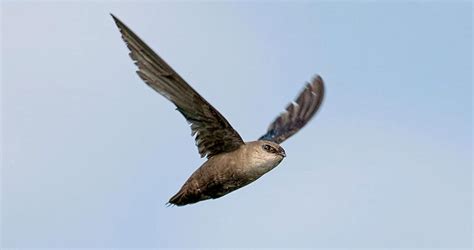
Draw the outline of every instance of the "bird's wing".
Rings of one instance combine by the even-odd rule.
[[[226,119],[188,84],[161,58],[123,23],[113,15],[112,16],[122,35],[122,37],[130,51],[129,55],[138,67],[137,73],[143,81],[156,91],[175,104],[177,108],[189,123],[201,157],[207,156],[209,158],[219,153],[232,151],[244,144],[243,140],[238,133],[234,130]]]
[[[272,141],[279,144],[287,139],[304,127],[307,123],[314,115],[320,107],[323,100],[324,92],[324,84],[322,79],[318,74],[311,82],[306,84],[305,88],[301,92],[295,101],[289,104],[284,112],[279,115],[270,125],[266,134],[259,138],[259,140],[265,140]]]

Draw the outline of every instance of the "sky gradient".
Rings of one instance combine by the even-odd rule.
[[[374,2],[226,3],[76,2],[35,3],[2,1],[1,20],[1,116],[2,125],[1,208],[1,247],[99,247],[155,248],[166,247],[221,247],[408,248],[471,248],[472,242],[472,4],[468,2],[424,2],[382,3]],[[165,203],[204,160],[199,157],[187,124],[171,103],[144,84],[135,73],[135,67],[109,13],[116,15],[142,38],[203,96],[222,113],[247,142],[257,139],[314,74],[320,74],[326,82],[327,95],[319,113],[304,129],[283,144],[288,156],[278,167],[254,183],[222,198],[184,207],[166,207]]]

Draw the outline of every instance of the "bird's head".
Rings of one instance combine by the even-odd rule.
[[[264,173],[272,169],[278,165],[283,159],[286,155],[285,150],[278,144],[271,141],[260,140],[248,143],[247,144],[250,150],[249,151],[250,155],[247,156],[252,160],[252,164],[259,173]]]
[[[266,154],[270,156],[270,157],[274,157],[283,159],[286,155],[285,150],[278,144],[271,141],[261,140],[259,141],[257,141],[263,154]]]

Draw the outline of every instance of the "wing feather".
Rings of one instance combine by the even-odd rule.
[[[324,84],[322,79],[318,74],[311,82],[306,84],[306,85],[294,102],[290,103],[286,108],[285,112],[281,113],[270,125],[267,130],[267,133],[259,138],[259,140],[265,140],[272,141],[279,144],[286,140],[297,132],[308,123],[308,122],[314,115],[320,107],[322,103],[324,95]]]
[[[207,156],[209,158],[219,153],[232,151],[244,144],[243,140],[224,117],[202,97],[188,84],[160,57],[132,31],[116,17],[112,16],[122,35],[122,37],[130,51],[130,56],[138,68],[137,73],[144,82],[156,91],[175,104],[178,110],[186,119],[189,123],[201,157]]]

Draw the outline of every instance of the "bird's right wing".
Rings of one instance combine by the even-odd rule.
[[[279,144],[287,139],[304,127],[317,111],[321,105],[324,95],[324,84],[322,78],[318,75],[309,83],[307,83],[305,87],[294,102],[290,103],[286,108],[285,112],[281,113],[270,125],[266,134],[259,138],[259,140],[265,140],[272,141]]]
[[[208,158],[219,153],[233,151],[245,143],[240,136],[231,126],[227,120],[189,85],[161,58],[123,23],[113,15],[112,16],[122,35],[122,37],[130,51],[130,56],[138,67],[137,73],[143,81],[156,91],[175,104],[177,108],[183,115],[190,124],[193,137],[195,134],[195,140],[201,157],[207,156]]]

